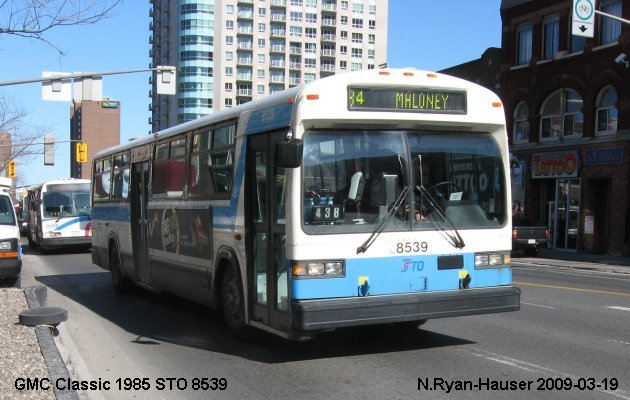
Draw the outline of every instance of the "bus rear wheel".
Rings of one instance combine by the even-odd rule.
[[[121,267],[120,257],[118,252],[115,246],[112,246],[110,253],[110,267],[112,279],[112,283],[116,292],[123,294],[131,291],[133,287],[133,283],[130,279],[123,275]]]
[[[245,322],[244,299],[242,288],[238,273],[235,266],[229,265],[224,272],[222,277],[221,294],[221,303],[224,319],[227,326],[230,330],[236,334],[239,339],[244,339],[249,335],[248,327]]]

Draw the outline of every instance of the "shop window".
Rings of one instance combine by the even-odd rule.
[[[526,102],[522,101],[517,106],[514,112],[513,139],[514,143],[525,143],[529,141],[529,121],[528,123],[529,110],[528,106]]]
[[[596,119],[596,130],[597,134],[604,134],[613,133],[617,132],[618,110],[616,107],[617,98],[617,94],[614,88],[609,86],[605,88],[599,93],[596,106],[597,106]]]

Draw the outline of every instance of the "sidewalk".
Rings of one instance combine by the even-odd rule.
[[[512,262],[517,263],[556,267],[573,268],[587,270],[593,270],[626,274],[630,274],[630,256],[621,256],[601,255],[586,253],[561,251],[549,249],[540,249],[538,257],[526,257],[522,253],[517,251],[512,254]]]

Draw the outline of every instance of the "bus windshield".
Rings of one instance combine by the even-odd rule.
[[[444,133],[419,131],[308,131],[304,137],[303,188],[303,224],[305,232],[313,234],[357,232],[371,232],[384,219],[404,188],[410,188],[405,203],[385,226],[384,231],[420,230],[452,227],[456,229],[498,227],[506,222],[504,175],[500,149],[490,135],[485,133]],[[426,200],[419,186],[427,190],[435,203]]]
[[[90,197],[89,188],[73,190],[69,188],[71,190],[48,191],[43,194],[43,216],[46,218],[72,217],[85,216],[91,216]]]

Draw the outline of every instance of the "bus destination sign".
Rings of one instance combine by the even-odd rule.
[[[411,112],[438,113],[445,113],[466,114],[466,92],[423,88],[421,89],[399,88],[388,88],[348,87],[347,105],[349,111],[388,111]]]

